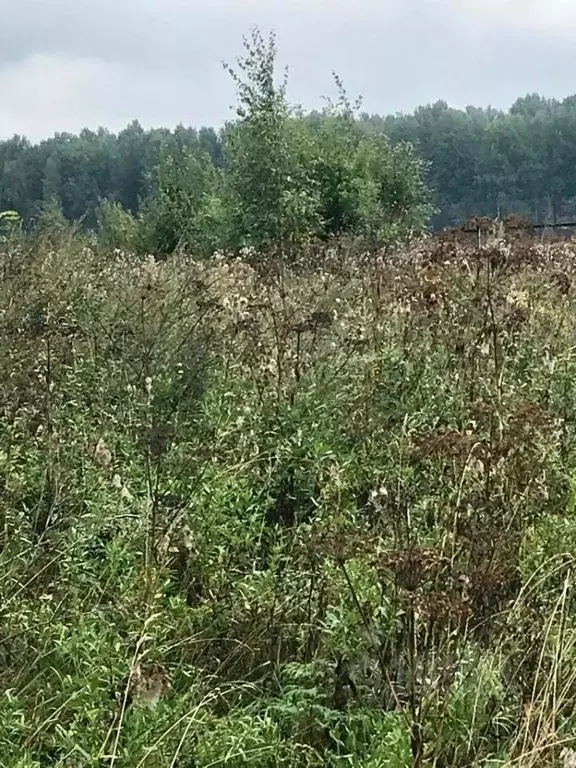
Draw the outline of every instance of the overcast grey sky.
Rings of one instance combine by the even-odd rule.
[[[443,98],[456,107],[472,104],[508,107],[517,96],[534,91],[558,98],[576,92],[576,0],[0,0],[0,139],[19,132],[37,140],[58,131],[73,131],[102,125],[116,131],[136,117],[145,125],[219,125],[230,116],[234,95],[229,77],[220,66],[223,59],[232,62],[241,49],[241,37],[256,23],[265,33],[271,28],[276,30],[281,63],[290,65],[289,97],[307,108],[321,105],[320,96],[332,94],[331,70],[338,71],[352,97],[362,93],[366,111],[383,113],[412,110],[415,106]]]

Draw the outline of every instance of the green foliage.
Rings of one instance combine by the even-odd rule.
[[[33,221],[30,228],[33,236],[37,238],[39,244],[42,243],[44,247],[48,247],[57,248],[67,243],[70,239],[74,239],[78,236],[80,225],[76,223],[68,221],[64,215],[61,204],[57,200],[53,198],[42,204],[37,215]]]
[[[139,768],[230,765],[269,768],[444,768],[553,765],[575,744],[576,610],[573,599],[576,490],[576,358],[573,329],[576,250],[573,243],[538,243],[493,223],[479,246],[453,234],[410,240],[430,214],[422,163],[411,146],[358,117],[337,76],[338,103],[307,119],[287,104],[285,86],[274,82],[275,42],[254,31],[232,75],[239,91],[239,120],[227,127],[223,145],[210,130],[147,134],[135,123],[122,136],[117,158],[131,182],[107,200],[97,194],[108,182],[101,164],[110,136],[88,132],[34,157],[45,173],[40,213],[29,233],[12,210],[0,214],[0,607],[0,753],[2,765]],[[554,105],[535,98],[516,104],[510,119],[547,122]],[[99,243],[67,220],[74,196],[87,201],[87,225],[98,228]],[[16,193],[23,142],[13,140],[5,163]],[[470,128],[469,122],[438,106],[418,113],[418,120],[439,120],[447,130],[453,118]],[[494,141],[512,141],[509,125],[493,120]],[[464,162],[457,179],[446,179],[452,194],[471,177]],[[72,185],[65,166],[74,161],[80,169]],[[212,253],[224,245],[237,252],[234,258]],[[469,112],[475,132],[482,117]]]
[[[339,78],[335,78],[339,96],[337,104],[329,106],[318,119],[311,121],[289,106],[286,99],[286,80],[277,87],[274,78],[276,52],[274,36],[266,43],[257,29],[250,40],[245,40],[246,57],[238,61],[239,72],[229,69],[238,87],[239,121],[228,127],[225,137],[227,160],[225,177],[226,204],[229,214],[230,243],[236,247],[247,246],[266,251],[289,251],[307,239],[339,235],[357,236],[374,245],[400,240],[423,228],[431,213],[424,181],[424,167],[407,143],[392,147],[383,135],[366,136],[349,101]]]
[[[336,258],[331,245],[308,264],[300,262],[265,280],[251,259],[195,258],[180,253],[165,261],[92,247],[76,233],[49,231],[2,244],[0,308],[0,548],[2,624],[0,643],[0,754],[6,767],[47,765],[169,768],[179,764],[354,768],[437,766],[553,765],[562,747],[574,743],[576,616],[572,598],[576,454],[573,328],[574,245],[493,241],[484,249],[427,238],[366,265],[353,248]]]
[[[116,250],[133,251],[139,250],[141,237],[138,222],[135,217],[131,214],[117,201],[103,200],[96,210],[97,227],[100,245],[104,249],[110,251]]]
[[[315,121],[287,102],[287,76],[278,84],[275,70],[277,54],[274,34],[266,40],[257,28],[244,41],[244,53],[233,68],[225,65],[237,88],[237,117],[219,133],[207,128],[144,131],[136,121],[117,136],[104,131],[82,131],[78,138],[62,134],[33,146],[19,139],[0,145],[0,163],[5,162],[0,199],[23,210],[26,223],[36,217],[38,210],[60,210],[65,220],[80,221],[90,231],[98,230],[100,243],[105,248],[134,249],[163,256],[183,249],[201,257],[220,251],[239,251],[246,248],[270,255],[279,254],[293,260],[305,244],[320,238],[344,235],[363,239],[371,248],[402,239],[423,228],[431,211],[423,182],[424,168],[406,142],[394,148],[383,135],[366,135],[356,107],[352,107],[337,76],[338,102]]]
[[[424,182],[423,164],[409,144],[398,144],[392,147],[385,135],[363,138],[358,147],[358,172],[360,231],[366,234],[370,241],[377,244],[405,242],[413,236],[422,232],[432,212]]]
[[[362,237],[369,245],[398,242],[423,229],[432,212],[424,182],[424,165],[407,143],[392,146],[384,134],[365,134],[357,115],[361,101],[352,106],[339,77],[334,75],[339,96],[336,104],[329,102],[323,113],[308,121],[315,140],[315,176],[321,196],[320,213],[323,236],[355,235]]]
[[[317,192],[310,169],[308,138],[302,125],[295,119],[286,99],[286,79],[280,86],[275,83],[276,46],[274,35],[266,42],[258,30],[254,30],[250,39],[244,39],[245,56],[238,59],[237,70],[227,67],[237,86],[238,98],[238,121],[227,128],[224,137],[226,156],[225,186],[229,211],[230,242],[236,247],[252,247],[268,251],[278,248],[282,252],[299,243],[314,230],[318,223],[317,204]]]
[[[166,254],[181,248],[197,255],[204,255],[214,251],[220,241],[221,220],[220,203],[217,193],[219,180],[218,173],[205,150],[192,151],[185,146],[178,146],[175,150],[165,146],[161,151],[152,195],[147,200],[141,215],[142,241],[147,252]]]
[[[451,108],[443,101],[418,108],[413,114],[383,117],[363,115],[363,124],[367,131],[384,131],[393,142],[410,141],[429,166],[427,180],[435,194],[434,202],[439,211],[434,223],[439,226],[461,222],[472,215],[504,216],[513,213],[529,216],[540,222],[574,220],[576,190],[568,167],[573,160],[576,143],[576,114],[574,98],[568,97],[562,101],[545,99],[536,94],[517,100],[508,112],[470,107],[463,110]]]
[[[19,214],[15,211],[8,210],[6,211],[0,211],[0,220],[4,223],[10,223],[19,222],[20,220]]]
[[[10,210],[0,211],[0,243],[6,243],[11,232],[20,225],[21,221],[19,214],[16,211]]]
[[[58,233],[70,228],[70,224],[64,215],[61,204],[53,198],[43,203],[35,220],[34,225],[36,229],[41,231]]]
[[[356,220],[350,208],[356,198],[352,157],[346,154],[346,147],[356,147],[358,129],[367,136],[386,135],[393,146],[409,143],[425,165],[427,185],[434,191],[435,226],[459,223],[473,215],[505,216],[510,213],[524,214],[540,222],[576,219],[576,187],[571,173],[576,151],[576,100],[572,95],[561,101],[533,94],[517,100],[508,111],[471,107],[455,110],[442,101],[417,108],[414,113],[384,116],[359,114],[359,106],[342,101],[341,83],[336,104],[303,118],[315,128],[316,153],[310,145],[311,139],[293,123],[300,113],[288,105],[283,84],[277,85],[273,77],[275,49],[257,35],[248,42],[244,63],[252,61],[251,69],[237,66],[234,73],[248,90],[239,91],[240,99],[256,99],[250,108],[262,115],[275,115],[274,120],[260,122],[261,135],[244,127],[244,140],[255,149],[275,152],[277,164],[269,156],[255,158],[239,149],[236,136],[248,113],[223,130],[186,128],[145,130],[135,121],[118,134],[85,130],[78,135],[58,134],[35,145],[19,135],[0,143],[0,209],[18,209],[26,227],[44,201],[57,200],[67,220],[83,220],[88,229],[96,227],[96,211],[101,199],[115,200],[135,216],[154,190],[161,147],[170,146],[175,157],[185,146],[194,156],[200,151],[207,152],[214,167],[222,171],[226,165],[225,142],[237,157],[237,174],[229,189],[230,204],[216,214],[219,221],[231,219],[221,240],[236,243],[265,235],[250,230],[259,217],[258,186],[245,192],[241,185],[241,177],[258,179],[263,173],[274,194],[275,211],[266,225],[278,228],[279,217],[285,216],[287,228],[299,237],[303,225],[327,235],[353,228]],[[251,77],[258,77],[258,56],[263,74],[268,66],[273,76],[250,85]],[[253,202],[244,221],[240,203],[243,194]],[[354,122],[335,119],[342,110],[354,117]],[[287,195],[287,211],[281,204],[282,189]],[[409,158],[408,169],[416,170]],[[345,138],[353,122],[358,123]],[[295,162],[298,175],[291,174]]]

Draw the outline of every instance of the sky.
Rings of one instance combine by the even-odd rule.
[[[557,99],[576,92],[576,0],[0,0],[0,139],[19,133],[36,141],[60,131],[78,132],[84,127],[119,130],[136,118],[145,126],[219,125],[232,116],[235,95],[232,81],[221,65],[242,53],[242,38],[255,25],[276,32],[280,66],[289,65],[289,99],[308,109],[322,106],[322,97],[334,95],[332,71],[339,73],[351,98],[362,95],[364,111],[382,114],[411,111],[417,106],[441,99],[458,108],[470,104],[508,108],[517,97],[536,91]]]

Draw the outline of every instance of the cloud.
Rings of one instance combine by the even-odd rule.
[[[73,130],[80,128],[77,117],[90,122],[96,118],[101,101],[93,86],[106,80],[110,73],[107,65],[96,60],[84,59],[69,60],[43,54],[31,56],[23,61],[6,68],[0,72],[0,92],[4,95],[5,107],[0,113],[0,135],[8,135],[14,132],[25,132],[35,138],[42,136],[64,127]]]
[[[362,93],[367,111],[409,111],[419,104],[443,98],[459,107],[471,103],[507,106],[518,96],[535,89],[551,96],[563,96],[575,89],[572,74],[576,66],[576,49],[569,36],[576,37],[576,2],[555,0],[370,0],[193,0],[0,0],[0,91],[2,98],[0,137],[17,132],[40,138],[57,130],[78,131],[82,126],[119,128],[136,117],[145,125],[220,124],[229,116],[234,97],[232,83],[220,65],[223,59],[232,62],[242,50],[241,38],[254,24],[277,31],[280,65],[290,64],[289,97],[307,108],[321,106],[320,96],[332,93],[331,70],[341,74],[352,98]]]
[[[552,37],[571,40],[576,40],[576,4],[571,0],[483,0],[479,2],[475,0],[453,0],[454,13],[467,15],[482,22],[505,27],[536,32],[542,37]]]
[[[0,91],[4,96],[6,107],[0,110],[0,138],[20,133],[36,141],[58,131],[77,132],[87,126],[94,128],[102,125],[112,130],[119,130],[136,117],[144,126],[175,125],[180,122],[195,124],[218,124],[223,118],[221,99],[223,89],[206,88],[206,80],[189,83],[176,72],[168,82],[164,72],[136,70],[128,66],[92,58],[74,58],[39,53],[0,72]],[[190,101],[183,109],[184,97]]]

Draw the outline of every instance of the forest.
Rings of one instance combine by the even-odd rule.
[[[538,223],[566,221],[576,219],[576,183],[573,169],[576,163],[576,96],[559,101],[532,94],[518,99],[508,111],[470,106],[463,110],[452,108],[443,102],[420,107],[414,113],[384,117],[357,112],[355,116],[359,130],[369,136],[385,133],[393,145],[409,142],[426,165],[426,183],[431,190],[434,209],[432,224],[436,227],[458,224],[472,215],[503,216],[513,213],[523,215]],[[77,136],[62,133],[33,145],[20,135],[0,142],[0,210],[15,209],[25,221],[35,220],[47,204],[58,205],[67,221],[83,221],[86,227],[97,227],[99,208],[103,201],[115,202],[132,215],[140,214],[161,185],[158,168],[170,162],[182,167],[182,174],[195,175],[194,185],[211,187],[226,164],[226,142],[231,126],[195,128],[180,126],[171,130],[164,128],[144,130],[136,120],[116,135],[102,128],[95,130],[85,129]],[[292,116],[313,130],[318,130],[327,120],[326,112]]]
[[[103,131],[29,145],[21,139],[5,143],[0,245],[0,766],[8,768],[570,768],[576,766],[576,386],[576,239],[541,238],[510,211],[561,216],[570,212],[570,187],[530,148],[537,135],[559,157],[569,142],[552,141],[557,120],[567,135],[571,106],[530,97],[507,114],[452,111],[441,105],[384,121],[363,116],[335,75],[335,97],[320,114],[304,115],[288,103],[286,82],[276,77],[276,41],[254,29],[228,73],[237,88],[237,114],[223,130],[144,131],[135,123],[115,138]],[[507,147],[531,163],[516,174],[495,153]],[[474,228],[454,226],[430,232],[430,220],[454,222],[483,210]],[[471,184],[480,166],[486,173],[482,186]]]

